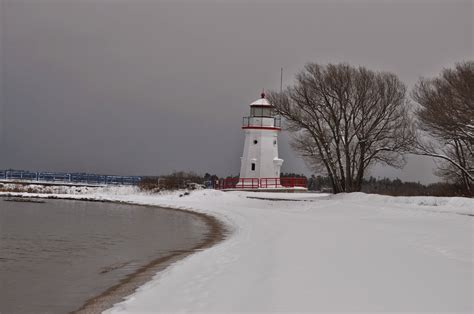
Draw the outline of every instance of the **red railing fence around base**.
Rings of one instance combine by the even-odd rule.
[[[229,178],[216,180],[213,185],[215,189],[223,190],[228,189],[244,190],[247,189],[257,189],[261,188],[265,189],[278,188],[294,188],[296,187],[307,188],[307,179],[299,177],[287,177],[283,178]]]

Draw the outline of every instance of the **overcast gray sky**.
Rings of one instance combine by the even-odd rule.
[[[291,84],[294,76],[307,62],[329,63],[346,62],[395,73],[411,88],[420,76],[433,76],[456,62],[473,58],[473,0],[419,1],[209,1],[107,0],[0,0],[0,168],[18,168],[36,170],[83,171],[116,174],[158,174],[178,170],[192,170],[202,173],[237,174],[243,147],[243,133],[240,127],[242,116],[247,115],[249,103],[259,97],[261,89],[279,89],[280,67],[284,67],[284,84]],[[433,162],[423,158],[411,158],[402,171],[378,166],[370,172],[376,176],[397,176],[405,180],[431,182],[437,178],[432,175]],[[287,134],[281,134],[280,155],[285,161],[281,170],[310,173],[289,147]]]

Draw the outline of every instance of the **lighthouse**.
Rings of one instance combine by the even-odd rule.
[[[248,182],[256,182],[261,187],[262,178],[263,180],[273,179],[275,183],[280,177],[280,170],[283,160],[278,157],[278,135],[281,130],[281,120],[270,103],[265,97],[265,93],[262,91],[261,98],[250,104],[250,115],[243,118],[242,128],[245,133],[245,137],[243,153],[241,158],[240,177],[239,185],[244,185]]]
[[[281,130],[281,119],[274,107],[265,97],[265,93],[262,91],[261,98],[250,104],[250,116],[243,117],[242,128],[245,133],[245,137],[243,153],[241,159],[240,173],[239,178],[228,177],[216,180],[213,184],[213,188],[228,191],[239,190],[254,191],[285,192],[307,191],[307,182],[306,178],[301,176],[280,178],[280,171],[283,161],[278,155],[278,135]]]

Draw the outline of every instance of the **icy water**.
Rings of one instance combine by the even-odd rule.
[[[10,202],[0,198],[0,313],[46,312],[51,313],[64,313],[76,310],[82,306],[85,301],[99,294],[142,266],[175,250],[185,250],[194,247],[204,239],[208,229],[204,220],[188,213],[157,208],[117,204],[74,201],[48,200],[44,203]]]

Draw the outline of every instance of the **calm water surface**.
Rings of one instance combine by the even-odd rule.
[[[63,313],[78,309],[84,302],[117,283],[128,274],[132,273],[141,266],[174,250],[183,250],[192,248],[203,240],[208,230],[207,226],[201,218],[182,212],[156,208],[106,203],[96,203],[76,201],[48,200],[43,204],[31,203],[10,202],[0,198],[0,313],[46,312]]]

